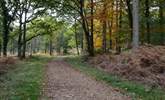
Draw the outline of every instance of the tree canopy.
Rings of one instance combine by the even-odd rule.
[[[41,0],[1,0],[0,3],[1,4],[0,11],[0,34],[0,50],[5,57],[11,51],[15,54],[17,50],[17,54],[20,58],[24,58],[31,51],[27,49],[33,48],[33,52],[34,51],[38,50],[38,52],[45,52],[45,54],[48,50],[51,55],[54,51],[61,54],[63,49],[63,53],[67,53],[75,51],[87,54],[91,56],[98,52],[107,53],[107,52],[116,51],[118,54],[124,50],[144,44],[164,45],[165,41],[164,31],[165,21],[165,6],[163,0],[102,0]],[[33,54],[32,49],[30,54]],[[43,50],[43,44],[45,48]]]

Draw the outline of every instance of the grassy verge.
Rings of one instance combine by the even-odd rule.
[[[0,100],[37,100],[37,99],[40,94],[40,92],[42,84],[44,72],[44,65],[52,58],[48,57],[41,57],[37,56],[39,57],[33,57],[29,59],[24,61],[21,61],[17,64],[13,66],[17,67],[13,70],[11,70],[6,74],[2,76],[0,76]]]
[[[150,88],[143,85],[128,81],[124,80],[121,78],[117,76],[106,73],[105,72],[93,67],[92,67],[85,63],[83,63],[81,59],[79,58],[81,57],[70,57],[66,59],[69,63],[73,65],[73,67],[89,75],[90,76],[94,77],[97,80],[103,81],[112,86],[116,88],[122,89],[123,90],[134,99],[137,100],[165,100],[165,92],[162,90],[157,88],[151,89]]]

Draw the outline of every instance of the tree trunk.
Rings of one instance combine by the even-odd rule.
[[[2,20],[3,26],[3,37],[2,35],[3,39],[3,56],[6,57],[7,55],[7,49],[8,41],[9,35],[8,37],[9,33],[9,29],[8,16],[8,9],[7,9],[5,1],[2,0],[0,3],[1,3],[2,10],[3,22]]]
[[[120,4],[119,6],[120,0],[116,0],[116,17],[115,15],[116,19],[116,38],[115,36],[116,44],[116,53],[119,54],[119,45],[120,45],[119,40],[120,38],[119,37],[120,33],[119,35],[120,31],[119,26],[119,12],[120,14],[119,10]]]
[[[79,55],[80,54],[79,51],[78,41],[77,32],[76,21],[76,17],[75,19],[75,40],[77,53]]]
[[[35,55],[36,52],[37,42],[36,38],[34,38],[33,43],[33,52]]]
[[[164,0],[160,0],[159,3],[160,7],[159,5],[159,22],[160,26],[161,38],[161,45],[164,45],[164,41],[165,43],[164,39],[165,35],[164,36],[165,33],[163,31],[164,22],[163,9],[162,5],[163,1]]]
[[[131,0],[126,0],[127,8],[128,17],[129,21],[130,31],[131,29],[130,34],[130,44],[132,42],[133,38],[133,17],[132,12],[133,14],[132,9]]]
[[[52,39],[50,39],[49,44],[49,53],[52,57],[53,53],[52,42]]]
[[[80,14],[82,21],[82,26],[84,30],[87,43],[87,50],[89,54],[89,56],[94,56],[94,52],[93,39],[93,34],[90,33],[89,30],[88,24],[86,18],[85,19],[84,8],[84,0],[80,0]]]
[[[12,54],[15,55],[15,40],[13,39],[12,51]]]
[[[44,51],[46,55],[47,53],[47,43],[45,41],[45,50]]]
[[[0,56],[3,56],[1,55],[2,51],[2,45],[0,41]]]
[[[106,53],[107,45],[106,43],[107,39],[106,40],[107,36],[106,38],[107,28],[107,21],[106,23],[107,15],[107,7],[106,2],[107,4],[106,0],[104,2],[104,3],[103,16],[104,14],[103,21],[103,33],[102,31],[103,41],[102,40],[103,45],[102,43],[103,52]]]
[[[103,22],[103,50],[105,54],[106,52],[106,47],[107,49],[106,40],[106,35],[107,27],[105,19]]]
[[[112,49],[112,31],[113,23],[112,25],[113,21],[113,17],[111,21],[108,21],[109,34],[109,49]]]
[[[30,56],[34,55],[33,54],[33,39],[30,43]]]
[[[5,28],[3,34],[4,32],[3,37],[3,56],[6,57],[7,56],[7,52],[8,38],[9,31],[8,26],[7,28],[5,24],[4,26]]]
[[[24,25],[23,34],[23,51],[22,54],[23,52],[22,57],[23,58],[27,57],[26,56],[26,23],[24,23],[23,27]]]
[[[89,34],[90,40],[90,56],[94,56],[94,43],[93,39],[94,25],[94,15],[93,17],[94,11],[94,4],[93,0],[91,0],[91,33]]]
[[[145,15],[146,19],[146,23],[147,37],[147,41],[149,45],[150,43],[150,25],[149,21],[150,13],[149,8],[150,10],[149,4],[149,0],[146,0],[145,3],[146,8]]]
[[[139,13],[138,15],[139,11],[139,0],[133,0],[133,48],[135,49],[139,47]]]
[[[120,34],[122,31],[121,32],[122,28],[122,0],[119,0],[119,4],[117,5],[121,5],[119,7],[120,11],[119,9],[119,15],[118,26],[119,30],[118,28],[117,42],[117,50],[116,50],[118,55],[119,54],[121,53],[121,41]]]
[[[82,32],[81,37],[81,52],[85,51],[84,50],[84,36]]]
[[[27,14],[27,10],[25,10],[25,18],[24,16],[25,21],[23,25],[23,53],[22,58],[25,58],[26,56],[26,30],[27,32],[26,27]]]
[[[22,55],[22,43],[21,45],[22,41],[22,15],[18,16],[21,18],[19,18],[19,22],[20,26],[19,24],[19,30],[18,43],[18,55],[17,55],[20,59]]]

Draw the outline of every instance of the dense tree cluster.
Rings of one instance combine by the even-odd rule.
[[[4,56],[7,56],[8,53],[13,54],[21,58],[25,58],[26,54],[31,54],[39,52],[43,52],[47,53],[49,51],[51,56],[55,50],[58,54],[69,53],[71,49],[77,51],[78,54],[85,51],[92,57],[97,52],[108,53],[106,52],[116,51],[117,54],[124,50],[134,47],[136,48],[140,44],[150,44],[165,45],[165,12],[165,4],[164,0],[61,0],[0,0],[0,55],[2,51]]]

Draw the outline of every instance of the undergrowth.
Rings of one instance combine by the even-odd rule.
[[[42,84],[44,72],[44,67],[47,62],[51,59],[51,57],[37,56],[26,59],[26,60],[18,62],[16,65],[12,65],[16,68],[13,70],[11,70],[7,73],[1,76],[0,77],[0,100],[37,100],[40,94],[40,92]]]
[[[165,92],[163,90],[156,88],[152,88],[144,86],[144,85],[129,81],[125,80],[118,76],[110,74],[91,66],[88,64],[82,61],[83,60],[79,57],[67,57],[66,60],[68,62],[72,65],[73,65],[73,67],[81,71],[82,72],[86,73],[88,75],[93,77],[97,80],[106,82],[108,84],[125,92],[124,94],[127,95],[131,96],[134,100],[165,100]]]

